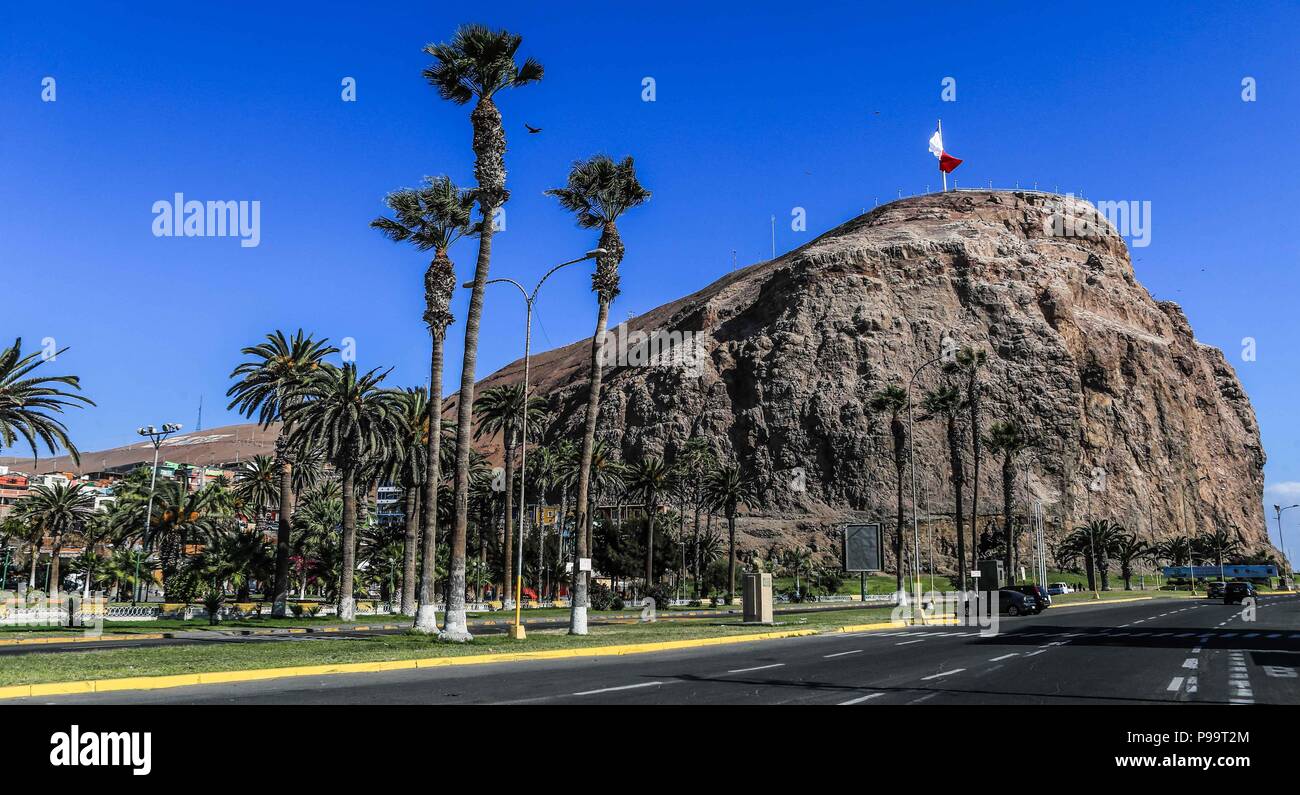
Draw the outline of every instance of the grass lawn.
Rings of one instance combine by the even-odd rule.
[[[519,642],[500,636],[484,636],[465,644],[446,643],[411,633],[350,639],[328,638],[268,643],[230,643],[156,647],[136,649],[90,649],[74,652],[5,656],[0,667],[0,686],[49,682],[342,663],[607,646],[616,644],[654,642],[758,633],[784,629],[823,629],[888,620],[890,611],[884,607],[827,613],[788,616],[779,627],[741,627],[735,617],[701,621],[592,627],[588,637],[568,636],[563,629],[531,630],[527,640]]]

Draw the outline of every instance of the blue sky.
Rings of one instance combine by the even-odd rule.
[[[141,423],[175,420],[192,427],[201,394],[206,427],[235,421],[222,399],[240,348],[276,327],[355,339],[361,366],[392,366],[395,384],[423,383],[427,365],[420,282],[425,256],[388,242],[367,226],[386,192],[438,172],[471,182],[468,111],[441,101],[421,77],[424,43],[447,39],[459,22],[478,21],[515,30],[547,68],[544,82],[499,97],[510,139],[507,229],[494,243],[493,273],[529,280],[594,244],[542,190],[561,184],[572,160],[595,153],[633,154],[654,199],[622,224],[628,250],[616,319],[689,293],[729,270],[733,248],[741,265],[769,257],[771,215],[777,215],[777,249],[786,251],[881,201],[938,187],[925,139],[941,115],[949,150],[967,160],[956,175],[962,185],[1029,186],[1152,203],[1151,246],[1135,250],[1137,276],[1157,297],[1182,303],[1201,341],[1224,348],[1254,402],[1269,457],[1267,501],[1300,502],[1300,420],[1296,413],[1298,325],[1294,147],[1300,98],[1293,36],[1300,17],[1295,4],[1132,4],[861,4],[596,4],[565,12],[540,3],[493,3],[476,18],[434,3],[385,3],[383,11],[334,3],[201,5],[103,2],[91,5],[7,4],[0,11],[0,250],[6,298],[0,332],[35,347],[47,336],[71,347],[57,365],[80,375],[99,408],[69,415],[68,425],[83,450],[126,443]],[[261,245],[243,249],[235,238],[154,238],[151,205],[178,192],[192,199],[261,201]],[[539,308],[538,347],[564,344],[590,333],[591,299],[586,278],[576,269],[549,282]],[[502,291],[486,307],[479,376],[520,355],[518,298]],[[455,388],[460,333],[450,334],[447,384]],[[808,232],[790,232],[788,218],[795,206],[807,209]],[[462,243],[452,256],[467,274],[474,247]],[[356,78],[357,102],[341,101],[343,78]],[[957,102],[940,101],[943,78],[956,80]],[[1255,78],[1258,101],[1242,102],[1242,79]],[[1257,360],[1241,361],[1242,338],[1256,339]],[[644,77],[656,80],[656,102],[641,101]],[[40,100],[46,76],[55,78],[56,102]]]

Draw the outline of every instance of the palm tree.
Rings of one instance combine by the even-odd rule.
[[[729,605],[734,598],[736,553],[735,532],[735,517],[738,506],[749,502],[755,498],[754,482],[751,476],[735,465],[729,464],[720,467],[710,472],[706,485],[706,491],[710,503],[714,508],[722,510],[728,521],[728,579],[727,602]]]
[[[870,409],[877,414],[887,414],[890,419],[890,430],[892,439],[894,464],[896,472],[896,524],[893,543],[896,566],[896,591],[902,593],[904,589],[903,549],[904,521],[904,480],[908,457],[906,429],[902,418],[908,407],[908,396],[904,389],[895,385],[889,385],[876,392],[872,397],[869,404]]]
[[[576,162],[571,169],[566,187],[547,190],[548,194],[557,197],[562,207],[574,213],[581,228],[601,228],[599,250],[592,286],[598,297],[598,318],[592,339],[588,397],[579,464],[577,488],[578,526],[575,554],[577,558],[587,557],[591,518],[588,511],[589,472],[594,444],[602,378],[601,353],[607,325],[609,306],[619,292],[619,266],[624,256],[625,249],[617,228],[617,220],[627,210],[642,204],[651,197],[639,182],[632,157],[616,163],[606,155],[597,155],[585,161]],[[576,567],[572,587],[571,634],[586,634],[586,578]]]
[[[788,551],[784,557],[786,565],[793,571],[795,582],[795,596],[796,600],[801,598],[800,582],[799,578],[802,571],[809,568],[812,558],[812,553],[807,547],[797,546]]]
[[[1172,566],[1191,565],[1193,555],[1195,551],[1195,545],[1192,539],[1186,536],[1175,536],[1158,545],[1159,555],[1168,560]]]
[[[152,510],[148,508],[147,494],[132,492],[119,496],[113,518],[119,545],[129,542],[139,542],[143,548],[158,550],[158,562],[163,574],[163,591],[167,596],[169,586],[180,569],[186,546],[191,544],[204,543],[220,531],[229,515],[227,500],[220,485],[213,483],[192,492],[179,481],[170,480],[159,483],[155,491]],[[149,526],[142,529],[147,517]]]
[[[422,489],[423,521],[426,531],[420,553],[422,570],[421,592],[430,595],[421,599],[415,625],[417,631],[428,634],[437,632],[435,585],[438,488],[441,480],[442,390],[446,331],[455,318],[449,308],[456,284],[454,268],[448,254],[449,247],[462,237],[478,234],[482,226],[471,221],[474,193],[459,189],[447,176],[428,179],[422,188],[397,191],[385,199],[395,218],[379,217],[370,223],[395,242],[411,242],[419,251],[434,250],[434,255],[424,275],[425,309],[423,317],[431,336],[430,384],[439,398],[430,401],[429,422],[431,429],[426,438],[425,460],[435,463],[423,473]],[[405,601],[407,588],[404,583],[403,597]]]
[[[1224,564],[1224,558],[1240,553],[1241,543],[1239,538],[1229,533],[1224,527],[1216,527],[1212,533],[1206,533],[1194,540],[1194,544],[1200,548],[1206,558],[1213,559],[1221,572]]]
[[[643,458],[640,463],[631,470],[627,483],[628,491],[639,496],[644,502],[647,514],[645,573],[646,588],[649,589],[654,583],[653,571],[654,549],[654,528],[659,496],[670,487],[670,470],[662,458],[652,456]],[[580,504],[579,511],[584,510]],[[583,532],[579,527],[578,532]]]
[[[259,454],[244,462],[236,472],[233,493],[247,506],[251,507],[254,512],[254,520],[260,529],[262,520],[278,501],[281,475],[280,467],[271,457]]]
[[[1002,478],[1003,518],[1006,544],[1005,561],[1007,576],[1011,582],[1015,581],[1016,552],[1017,542],[1012,513],[1013,507],[1015,468],[1015,457],[1030,444],[1020,425],[1013,421],[994,422],[989,431],[989,436],[985,441],[992,453],[1002,455]]]
[[[423,75],[443,99],[462,105],[477,100],[471,115],[476,184],[474,195],[482,216],[478,238],[478,254],[466,322],[461,383],[457,401],[458,446],[454,479],[454,521],[452,525],[448,607],[442,637],[457,641],[471,640],[465,620],[465,550],[467,533],[470,456],[477,349],[484,290],[489,275],[495,211],[507,201],[505,158],[506,140],[500,113],[493,100],[496,93],[504,89],[520,87],[542,79],[543,66],[531,57],[519,65],[515,59],[522,38],[505,30],[493,31],[482,25],[460,26],[450,43],[427,45],[425,51],[437,61],[424,69]]]
[[[958,561],[966,561],[963,525],[963,490],[965,479],[963,456],[963,430],[958,422],[964,405],[964,400],[959,389],[951,384],[944,384],[925,394],[922,404],[926,419],[933,417],[942,417],[945,422],[945,435],[949,454],[950,478],[953,486],[955,507],[954,514]],[[963,565],[959,572],[959,587],[964,591],[966,587],[966,572]]]
[[[95,501],[93,495],[79,483],[64,482],[55,482],[53,486],[39,485],[32,487],[20,506],[21,513],[52,540],[51,559],[48,578],[52,592],[60,591],[60,555],[65,535],[78,530],[92,518]]]
[[[487,389],[476,400],[475,411],[480,419],[474,438],[501,434],[503,447],[505,491],[503,590],[505,602],[512,604],[514,596],[513,574],[514,570],[514,486],[515,464],[514,449],[521,439],[520,429],[524,410],[524,393],[522,384],[508,384]],[[545,401],[534,394],[528,399],[529,423],[540,419],[544,411]]]
[[[288,574],[293,508],[293,468],[294,456],[289,444],[293,431],[289,415],[295,407],[302,389],[323,367],[325,357],[339,351],[325,340],[316,340],[299,329],[291,338],[279,330],[267,335],[266,342],[241,349],[241,354],[253,358],[236,366],[230,377],[239,379],[226,393],[232,400],[228,407],[249,418],[256,416],[264,429],[277,420],[282,422],[276,441],[276,457],[280,470],[275,580],[273,586],[272,617],[285,617],[288,592]]]
[[[1126,532],[1123,526],[1109,519],[1094,519],[1083,525],[1076,527],[1070,538],[1070,543],[1084,559],[1090,588],[1097,591],[1097,582],[1094,576],[1094,568],[1100,576],[1101,590],[1109,591],[1109,561],[1120,537]]]
[[[971,535],[971,570],[977,569],[978,547],[979,478],[982,455],[981,418],[981,388],[979,380],[979,371],[986,365],[987,353],[982,349],[965,346],[956,353],[955,370],[966,375],[966,390],[965,399],[968,406],[973,455],[972,466],[972,503],[970,527]]]
[[[1120,566],[1121,577],[1124,582],[1124,588],[1127,592],[1132,590],[1131,582],[1134,563],[1152,557],[1157,553],[1157,549],[1145,541],[1140,539],[1135,533],[1124,533],[1117,538],[1114,543],[1113,552]]]
[[[403,508],[404,526],[401,574],[400,610],[403,615],[416,616],[416,572],[420,525],[419,503],[421,486],[427,474],[427,463],[430,408],[426,390],[422,388],[408,388],[400,394],[400,431],[393,446],[393,454],[386,463],[386,474],[388,479],[400,485],[403,491]],[[436,527],[428,530],[431,534],[436,532]]]
[[[286,420],[294,424],[294,447],[320,447],[342,477],[342,569],[339,588],[339,618],[348,622],[355,617],[354,586],[357,521],[358,476],[368,460],[381,460],[388,455],[400,431],[402,407],[400,393],[380,386],[387,374],[373,370],[359,375],[354,364],[346,363],[342,368],[326,365],[317,376],[293,392]]]
[[[686,488],[690,494],[694,514],[693,525],[693,550],[692,561],[694,572],[694,595],[697,600],[700,596],[700,579],[701,575],[700,556],[700,514],[705,504],[704,489],[707,473],[717,466],[717,462],[705,439],[701,436],[694,436],[687,441],[679,455],[679,465],[682,470]]]
[[[41,352],[33,352],[24,356],[21,352],[22,340],[18,337],[12,346],[0,350],[0,450],[14,445],[19,437],[23,438],[36,458],[38,441],[43,443],[53,456],[61,446],[79,463],[79,452],[68,437],[66,427],[48,413],[62,413],[66,407],[79,405],[95,405],[89,398],[63,390],[60,384],[80,391],[80,382],[76,376],[28,376],[47,361],[52,361],[67,348],[60,350],[48,358]]]

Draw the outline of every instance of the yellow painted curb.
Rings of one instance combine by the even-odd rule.
[[[907,627],[906,622],[898,621],[888,621],[844,626],[835,630],[842,633],[848,633],[898,628]]]
[[[136,640],[160,639],[164,638],[164,633],[144,633],[140,634],[89,636],[48,637],[9,639],[0,640],[0,646],[31,645],[39,645],[61,643],[85,643]]]
[[[509,652],[492,654],[288,667],[160,676],[148,676],[0,687],[0,699],[34,696],[144,689],[161,689],[192,685],[226,683],[321,675],[371,672],[546,659],[613,656],[814,635],[819,633],[814,628],[699,639],[526,652]]]

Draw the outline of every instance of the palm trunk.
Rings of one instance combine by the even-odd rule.
[[[49,570],[49,591],[51,595],[60,591],[60,555],[62,543],[62,533],[54,535],[52,548],[51,559]]]
[[[342,487],[343,492],[342,539],[342,557],[338,610],[339,620],[350,621],[355,618],[355,601],[353,597],[355,558],[357,512],[356,505],[354,465],[350,462],[344,469]]]
[[[980,463],[982,455],[982,445],[980,421],[980,400],[978,374],[973,362],[969,374],[968,393],[972,438],[973,462],[972,498],[970,528],[971,547],[970,552],[970,571],[978,570],[978,502]],[[963,569],[960,573],[960,587],[964,592],[966,588],[967,572]],[[960,567],[965,568],[964,557],[959,554]]]
[[[654,520],[656,512],[654,503],[657,495],[652,492],[650,496],[647,518],[647,536],[646,549],[645,572],[646,587],[647,591],[651,588],[653,581],[654,543]]]
[[[894,536],[894,549],[896,569],[896,592],[900,594],[904,592],[903,541],[904,531],[904,478],[907,461],[906,452],[906,431],[899,416],[895,413],[891,419],[891,434],[893,438],[896,473],[896,524]]]
[[[403,552],[403,567],[400,609],[402,615],[413,616],[415,612],[416,586],[415,580],[420,518],[417,511],[418,495],[415,484],[409,484],[404,490],[404,516],[405,530]]]
[[[288,446],[288,439],[291,427],[285,422],[277,436],[276,445],[276,453],[279,460],[280,474],[275,570],[275,576],[272,597],[272,617],[281,618],[286,617],[287,611],[290,548],[291,538],[291,517],[293,510],[292,462]]]
[[[734,598],[735,582],[736,555],[735,534],[735,514],[734,510],[727,510],[729,546],[728,559],[728,576],[727,605],[730,606]]]
[[[947,432],[950,455],[950,466],[954,491],[955,506],[954,517],[957,546],[957,557],[959,561],[965,561],[964,536],[964,510],[963,503],[964,467],[961,454],[962,446],[962,440],[955,415],[950,415],[947,419]],[[959,576],[959,581],[965,579]]]
[[[572,584],[570,634],[587,635],[587,590],[586,573],[579,570],[579,561],[589,555],[585,528],[588,521],[588,501],[590,473],[602,377],[601,355],[608,319],[609,301],[602,296],[598,303],[598,318],[591,346],[591,370],[589,378],[589,393],[584,424],[584,432],[579,464],[576,500],[577,504],[577,522],[575,528],[575,547]]]
[[[503,586],[502,590],[504,605],[513,608],[514,594],[514,512],[513,498],[514,488],[513,430],[508,427],[502,438],[505,444],[504,461],[504,470],[505,486],[504,503]]]
[[[1002,468],[1003,514],[1005,529],[1006,549],[1005,553],[1006,575],[1009,582],[1015,583],[1016,579],[1015,569],[1016,563],[1016,536],[1013,526],[1012,511],[1014,484],[1014,470],[1010,453],[1005,453]]]
[[[29,590],[34,590],[36,586],[36,575],[39,557],[41,541],[43,540],[43,536],[32,544],[32,548],[29,578]]]

